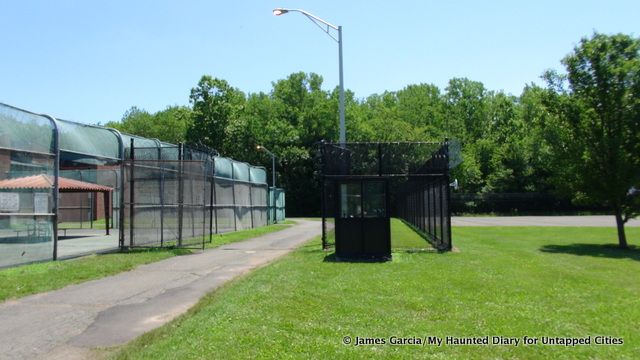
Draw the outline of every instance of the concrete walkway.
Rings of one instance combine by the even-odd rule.
[[[452,217],[452,226],[567,226],[590,227],[616,227],[615,216],[502,216],[497,217]],[[625,226],[634,227],[640,226],[640,218],[628,220]]]
[[[321,231],[320,221],[298,220],[296,225],[274,233],[190,255],[174,257],[158,262],[140,266],[131,271],[45,293],[5,302],[0,304],[0,359],[84,359],[96,357],[92,349],[98,347],[108,347],[123,344],[146,332],[164,324],[185,312],[206,294],[232,279],[275,260],[307,241],[319,235]]]

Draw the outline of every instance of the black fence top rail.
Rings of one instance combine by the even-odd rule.
[[[407,176],[444,174],[451,166],[450,161],[449,140],[442,142],[359,142],[340,144],[323,142],[319,142],[320,172],[324,177],[333,176]]]

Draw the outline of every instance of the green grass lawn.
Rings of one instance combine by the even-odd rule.
[[[391,241],[392,250],[410,249],[415,250],[426,249],[435,250],[425,238],[419,233],[413,230],[408,226],[404,225],[403,221],[396,218],[391,218]]]
[[[36,293],[58,289],[65,286],[99,278],[130,270],[139,265],[159,261],[173,256],[191,253],[194,250],[182,249],[162,248],[164,249],[137,249],[126,252],[87,256],[68,260],[44,262],[24,265],[0,270],[0,301],[17,298]],[[281,230],[293,223],[289,221],[284,223],[219,235],[215,235],[212,242],[205,244],[206,248],[211,248]]]
[[[277,224],[245,230],[214,235],[211,242],[205,241],[205,248],[212,248],[246,239],[253,237],[257,237],[275,231],[284,229],[295,223],[293,220],[286,220],[285,221]]]
[[[205,297],[194,309],[172,322],[139,338],[111,355],[115,358],[150,359],[243,358],[343,358],[347,359],[406,358],[636,358],[640,351],[640,280],[640,250],[620,251],[608,245],[615,241],[615,228],[468,227],[454,229],[454,245],[461,250],[457,253],[394,252],[393,261],[385,263],[338,263],[326,261],[327,254],[320,249],[320,240],[313,241],[280,261],[252,273]],[[599,335],[623,337],[623,346],[452,346],[396,346],[390,345],[356,346],[343,344],[343,337],[378,337],[388,342],[390,337],[469,336],[543,337],[581,337]],[[628,228],[627,234],[632,245],[640,243],[640,228]],[[393,222],[394,234],[407,233],[400,222]]]

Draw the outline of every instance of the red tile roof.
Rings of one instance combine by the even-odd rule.
[[[53,177],[42,174],[32,176],[10,179],[0,180],[0,189],[49,189],[53,187]],[[97,192],[112,191],[113,188],[106,186],[96,184],[62,177],[58,177],[59,192]]]

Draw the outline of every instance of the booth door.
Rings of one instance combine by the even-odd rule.
[[[390,224],[388,206],[388,181],[377,179],[373,180],[367,179],[360,179],[341,182],[337,184],[337,216],[335,220],[336,224],[336,256],[344,258],[390,258]]]

